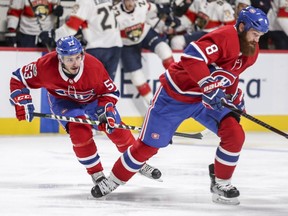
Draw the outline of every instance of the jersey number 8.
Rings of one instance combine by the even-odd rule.
[[[216,44],[214,44],[210,46],[205,49],[206,53],[209,55],[210,55],[218,51],[218,48]]]

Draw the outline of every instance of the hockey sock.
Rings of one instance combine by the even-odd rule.
[[[72,122],[68,124],[69,134],[70,134],[70,138],[73,144],[73,149],[76,155],[79,162],[83,165],[84,165],[87,171],[90,175],[96,172],[102,171],[103,169],[100,159],[100,157],[98,154],[96,145],[93,139],[92,134],[91,126],[89,125],[78,123],[77,123]],[[78,118],[84,118],[86,117],[82,116]]]
[[[240,154],[245,138],[245,134],[241,126],[235,118],[231,116],[228,116],[222,120],[219,127],[218,131],[218,135],[221,139],[219,147],[217,148],[215,162],[215,177],[222,179],[229,179],[232,177],[233,173],[238,161]]]
[[[139,171],[139,170],[146,161],[158,152],[158,148],[152,147],[145,144],[142,141],[138,140],[135,144],[128,148],[116,162],[113,167],[112,170],[113,175],[120,180],[124,182],[127,182],[135,173]]]
[[[169,69],[168,68],[170,65],[171,64],[175,62],[173,57],[169,57],[171,58],[164,59],[162,62],[163,65],[165,69]]]

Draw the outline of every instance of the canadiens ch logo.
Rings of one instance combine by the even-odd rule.
[[[235,75],[228,71],[224,70],[224,69],[214,65],[210,65],[209,68],[210,72],[212,77],[219,81],[221,81],[221,86],[226,87],[230,86],[234,83],[237,78]]]
[[[152,139],[159,139],[160,137],[161,136],[157,133],[152,133],[151,136]]]
[[[69,85],[67,90],[61,89],[56,89],[55,91],[58,95],[63,96],[69,97],[70,98],[76,101],[82,102],[86,102],[92,99],[95,95],[95,93],[93,89],[86,91],[76,91],[75,87]]]

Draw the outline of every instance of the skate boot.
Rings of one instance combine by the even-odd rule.
[[[214,168],[214,164],[210,164],[209,167],[209,174],[211,181],[210,190],[213,195],[212,196],[212,201],[216,203],[224,204],[229,205],[239,205],[240,203],[238,199],[240,193],[235,186],[232,185],[229,181],[230,180],[224,180],[218,179],[215,177]]]
[[[100,181],[101,177],[105,177],[104,173],[101,171],[96,173],[95,173],[91,175],[92,179],[92,180],[95,185]]]
[[[139,171],[140,174],[149,178],[152,179],[159,181],[163,182],[162,181],[160,178],[162,174],[160,170],[147,164],[148,163],[144,163],[140,170]]]
[[[93,197],[98,198],[102,197],[110,193],[116,189],[119,185],[114,181],[113,181],[111,176],[110,176],[106,178],[105,176],[102,176],[97,179],[96,184],[91,190],[91,193]]]

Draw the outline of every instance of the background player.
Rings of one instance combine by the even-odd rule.
[[[46,47],[50,49],[50,44],[38,40],[39,34],[43,31],[48,31],[54,28],[58,18],[63,15],[63,8],[60,4],[60,0],[33,1],[35,0],[19,0],[15,1],[10,1],[9,9],[7,12],[7,25],[8,33],[4,36],[6,37],[7,45],[11,46],[26,47]]]
[[[213,201],[226,204],[240,204],[237,197],[241,194],[238,189],[231,184],[231,179],[237,164],[245,138],[245,134],[239,122],[241,118],[222,106],[223,101],[242,110],[245,110],[242,91],[238,88],[239,76],[247,68],[255,63],[259,52],[258,42],[260,37],[268,31],[269,22],[265,13],[259,9],[250,6],[241,11],[235,26],[231,25],[224,26],[207,34],[197,41],[189,44],[179,62],[171,64],[167,71],[160,76],[161,85],[155,95],[145,117],[141,133],[136,143],[127,150],[115,163],[110,176],[93,187],[91,192],[94,197],[101,197],[116,189],[120,185],[128,181],[139,169],[143,163],[157,153],[159,149],[167,146],[178,126],[187,118],[193,118],[220,137],[220,142],[217,148],[214,164],[209,165],[211,181],[211,191],[213,195]]]
[[[55,114],[81,118],[85,119],[87,116],[92,119],[102,122],[98,127],[99,130],[104,131],[120,152],[124,152],[127,148],[135,142],[135,139],[129,130],[114,129],[114,123],[123,123],[115,106],[118,100],[119,92],[114,83],[109,76],[102,63],[92,56],[84,53],[80,42],[73,36],[60,38],[57,42],[56,52],[51,52],[40,58],[36,61],[26,65],[14,71],[10,83],[11,96],[10,101],[15,107],[16,115],[19,120],[23,120],[32,121],[34,108],[29,88],[35,89],[42,88],[47,88],[51,112]],[[95,184],[98,179],[104,176],[103,169],[98,152],[97,147],[93,139],[91,125],[84,124],[73,122],[60,122],[70,136],[71,141],[73,145],[73,149],[78,160],[86,169],[91,176]],[[160,178],[161,174],[159,170],[145,164],[140,173],[151,178]]]
[[[124,73],[131,73],[131,81],[145,101],[149,104],[153,94],[145,76],[142,70],[141,53],[143,47],[157,54],[162,61],[164,68],[167,68],[174,61],[171,49],[168,44],[163,41],[159,35],[147,22],[147,13],[151,10],[157,10],[156,5],[145,0],[133,1],[135,0],[123,0],[114,6],[114,10],[120,30],[123,43],[121,58],[122,65]]]

